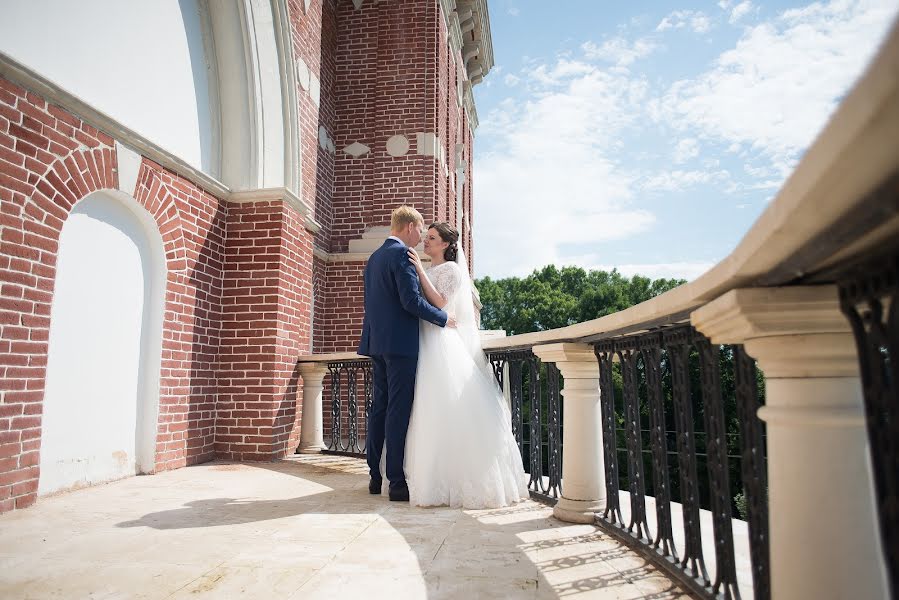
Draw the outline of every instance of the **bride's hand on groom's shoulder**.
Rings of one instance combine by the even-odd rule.
[[[448,319],[446,325],[447,328],[457,328],[457,322],[455,317],[449,314]]]
[[[420,258],[414,248],[409,248],[407,253],[409,260],[413,265],[419,273],[423,273],[423,266]]]

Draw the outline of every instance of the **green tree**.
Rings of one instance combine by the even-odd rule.
[[[611,314],[655,297],[685,282],[674,279],[651,279],[637,275],[627,278],[617,271],[587,271],[578,267],[548,265],[523,278],[512,277],[495,280],[489,277],[476,280],[483,307],[481,313],[482,324],[485,329],[504,329],[510,335],[558,328]]]

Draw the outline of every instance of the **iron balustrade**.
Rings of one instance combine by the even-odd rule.
[[[767,483],[764,425],[756,415],[761,404],[755,363],[740,346],[719,347],[688,325],[677,325],[649,333],[608,339],[592,343],[598,363],[607,507],[596,524],[643,554],[701,597],[740,598],[732,528],[734,496],[743,495],[746,514],[754,598],[770,598]],[[498,384],[507,391],[513,433],[529,478],[529,490],[534,498],[554,505],[562,493],[563,424],[562,377],[554,363],[542,363],[531,349],[489,351],[487,356]],[[326,413],[325,431],[330,433],[326,453],[365,456],[364,425],[371,402],[372,385],[370,360],[329,361],[324,396],[332,409]],[[711,512],[715,568],[709,568],[702,543],[701,511]],[[629,517],[625,519],[619,499],[620,489],[629,493]],[[681,504],[682,531],[675,531],[672,505]],[[647,507],[652,498],[655,518],[652,526]]]
[[[330,438],[327,442],[327,448],[324,453],[347,455],[365,457],[365,437],[368,416],[372,398],[372,377],[371,362],[367,359],[328,362],[329,377],[327,378],[323,400],[330,399],[330,412],[324,411],[325,415],[324,431],[330,432]],[[359,401],[362,397],[361,407]]]
[[[766,471],[763,424],[756,414],[760,405],[755,364],[739,346],[720,348],[687,324],[657,331],[595,342],[594,349],[600,368],[600,393],[607,506],[597,522],[621,540],[641,550],[643,554],[701,597],[741,598],[736,571],[732,507],[738,494],[745,498],[754,598],[770,598]],[[701,510],[711,511],[716,568],[710,577],[702,542]],[[676,549],[672,505],[680,502],[683,532],[682,555]],[[625,520],[618,495],[622,489],[629,493],[629,517]],[[646,498],[654,497],[656,528],[650,528]],[[739,469],[731,470],[734,449],[739,436]],[[727,375],[728,395],[722,393],[722,376]],[[623,432],[624,445],[616,443]],[[619,463],[619,453],[626,459]]]
[[[889,585],[894,598],[899,592],[899,388],[896,383],[899,379],[899,253],[885,258],[876,259],[848,273],[839,286],[841,307],[851,323],[858,352],[865,407],[866,423],[870,445],[878,516]]]
[[[508,383],[509,400],[513,434],[519,447],[524,467],[529,476],[528,487],[532,497],[552,504],[560,497],[562,488],[562,423],[561,374],[553,363],[544,364],[531,350],[511,350],[487,353],[500,388]],[[509,382],[503,379],[507,367]]]

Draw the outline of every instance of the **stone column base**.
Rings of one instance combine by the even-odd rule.
[[[299,454],[320,454],[326,447],[322,445],[313,444],[308,446],[301,446],[297,448],[296,453]]]
[[[605,500],[574,500],[566,498],[563,495],[553,509],[553,516],[561,521],[572,523],[592,524],[595,520],[597,512],[602,512],[605,508]]]

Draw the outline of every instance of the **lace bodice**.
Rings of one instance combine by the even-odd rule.
[[[443,298],[449,300],[458,288],[461,282],[461,275],[460,268],[456,262],[448,261],[439,265],[431,267],[426,270],[427,275],[434,287]]]

